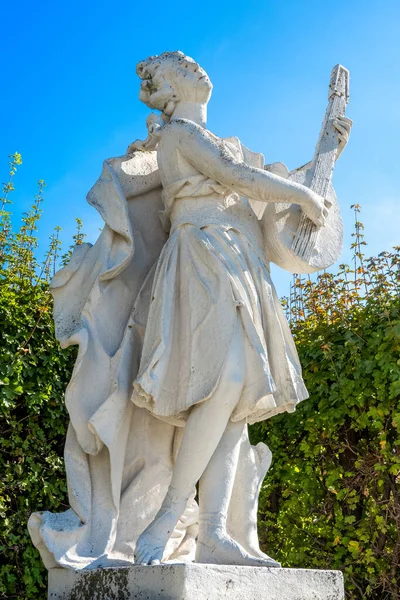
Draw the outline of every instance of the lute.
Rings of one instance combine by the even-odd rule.
[[[332,126],[332,119],[338,116],[344,116],[349,96],[349,71],[340,65],[336,65],[332,71],[329,88],[327,109],[313,159],[310,163],[289,173],[287,177],[310,188],[324,198],[329,198],[332,204],[324,227],[319,228],[304,214],[299,205],[293,204],[274,203],[264,204],[262,208],[258,201],[254,207],[263,225],[267,259],[290,272],[301,273],[311,273],[328,267],[338,260],[342,250],[343,240],[343,227],[339,207],[332,184],[332,176],[338,149],[338,140]],[[282,176],[282,165],[278,163],[279,167],[273,165],[265,168]]]

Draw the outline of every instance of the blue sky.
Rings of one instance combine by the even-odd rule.
[[[400,0],[331,2],[308,0],[225,2],[154,2],[88,0],[56,2],[24,0],[1,5],[2,30],[0,53],[2,75],[0,157],[0,180],[7,178],[7,155],[17,150],[22,153],[24,163],[17,176],[13,210],[16,221],[31,204],[37,179],[42,178],[47,182],[41,237],[43,248],[55,225],[63,226],[62,237],[67,247],[74,233],[74,217],[82,217],[89,241],[95,241],[101,221],[84,197],[99,174],[103,158],[123,154],[130,141],[145,135],[145,119],[149,110],[137,100],[139,81],[135,73],[135,63],[151,54],[180,49],[193,57],[207,70],[215,86],[209,109],[209,129],[221,136],[237,135],[250,149],[263,152],[267,162],[284,161],[291,170],[312,158],[326,104],[330,68],[339,62],[351,70],[351,98],[347,114],[355,121],[350,142],[338,163],[333,180],[343,211],[346,231],[344,260],[349,260],[353,217],[349,206],[360,202],[371,255],[400,242],[399,142],[400,138]],[[274,277],[279,293],[285,295],[290,277],[275,270]]]

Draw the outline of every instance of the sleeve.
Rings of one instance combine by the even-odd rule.
[[[236,192],[252,199],[267,202],[284,202],[300,204],[306,203],[308,199],[304,187],[296,183],[285,179],[270,172],[250,166],[244,162],[234,158],[221,140],[203,128],[190,121],[182,119],[170,123],[167,127],[175,129],[175,133],[179,136],[178,147],[184,158],[198,170],[219,183]]]

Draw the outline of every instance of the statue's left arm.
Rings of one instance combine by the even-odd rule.
[[[285,202],[298,204],[309,218],[318,225],[323,225],[327,214],[327,206],[322,198],[301,184],[285,179],[270,172],[250,166],[244,162],[234,158],[225,147],[223,142],[203,128],[188,120],[181,119],[170,123],[166,126],[164,135],[170,135],[176,144],[178,149],[187,161],[194,166],[197,170],[230,189],[244,196],[268,203],[274,203]]]

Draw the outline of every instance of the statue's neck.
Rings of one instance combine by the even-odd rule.
[[[206,127],[207,117],[207,105],[193,102],[187,102],[179,101],[172,115],[170,120],[183,119],[187,119],[192,121],[203,127]]]

